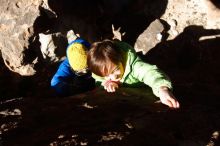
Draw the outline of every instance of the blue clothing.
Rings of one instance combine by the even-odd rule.
[[[93,87],[95,83],[94,84],[94,80],[91,76],[91,74],[89,71],[87,74],[80,76],[77,75],[72,69],[69,63],[68,58],[66,58],[59,66],[59,67],[57,71],[53,77],[51,81],[51,86],[59,95],[66,96],[76,94],[80,92],[85,91]],[[73,43],[80,43],[87,47],[88,49],[90,46],[90,44],[86,41],[80,38],[79,38],[75,40],[68,45],[67,50],[69,47],[70,46],[75,44]]]

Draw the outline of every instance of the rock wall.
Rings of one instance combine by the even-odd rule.
[[[28,0],[16,1],[3,0],[1,1],[0,12],[0,46],[1,54],[5,64],[11,71],[16,72],[22,75],[33,75],[35,72],[33,68],[34,64],[36,64],[36,58],[30,62],[25,62],[26,55],[24,52],[29,49],[30,42],[29,41],[30,38],[33,34],[33,25],[37,17],[40,15],[39,6],[42,2],[42,0],[31,0],[33,1]]]
[[[216,1],[214,4],[213,1],[207,0],[169,0],[167,6],[165,13],[159,19],[164,20],[169,28],[167,31],[167,36],[166,40],[172,40],[174,39],[183,32],[186,27],[195,25],[196,26],[201,26],[205,29],[220,29],[220,9],[218,8],[219,4],[220,3]],[[145,54],[163,40],[159,39],[161,41],[147,41],[147,45],[145,40],[158,40],[158,36],[164,37],[162,36],[166,35],[164,33],[164,29],[161,29],[161,23],[159,23],[155,24],[153,21],[155,29],[154,27],[153,31],[151,28],[146,28],[146,30],[140,35],[136,41],[135,48],[137,52],[142,51],[144,55]],[[219,34],[216,34],[205,38],[212,38],[216,36],[219,36]]]
[[[0,47],[1,55],[4,61],[5,66],[12,71],[24,76],[29,76],[33,75],[37,72],[36,65],[46,61],[47,64],[53,63],[58,61],[65,56],[66,32],[72,29],[91,42],[96,40],[105,38],[111,36],[111,24],[115,24],[118,27],[122,27],[122,31],[126,31],[125,40],[135,46],[136,51],[141,51],[145,54],[162,41],[171,40],[175,38],[184,31],[186,27],[194,25],[198,26],[202,26],[206,29],[220,29],[220,17],[219,2],[207,0],[169,0],[160,1],[156,0],[153,2],[141,0],[135,1],[130,0],[112,1],[99,1],[90,2],[85,0],[83,1],[75,1],[73,3],[67,1],[35,0],[18,0],[16,1],[2,0],[0,8]],[[47,39],[42,41],[43,36],[47,36]],[[153,21],[158,18],[157,24]],[[147,45],[145,40],[151,40],[153,41],[147,41]],[[45,54],[50,54],[49,56],[45,56]],[[218,36],[218,33],[213,36]],[[53,44],[52,48],[49,47]],[[61,41],[64,43],[59,43]],[[56,52],[61,52],[57,54]]]

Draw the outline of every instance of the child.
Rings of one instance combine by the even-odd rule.
[[[89,69],[93,72],[93,76],[97,82],[101,82],[107,92],[115,92],[119,85],[119,84],[128,85],[132,86],[142,82],[151,87],[155,95],[160,98],[161,102],[166,105],[172,108],[178,108],[180,107],[179,103],[174,96],[171,91],[172,87],[171,83],[167,76],[163,73],[154,65],[149,64],[142,61],[136,54],[134,50],[131,46],[124,42],[119,41],[103,40],[105,41],[93,43],[88,53],[87,60],[88,65]]]
[[[72,95],[86,91],[94,88],[95,86],[95,82],[93,78],[91,77],[91,73],[88,69],[87,64],[87,52],[90,45],[88,42],[82,39],[75,36],[74,32],[70,31],[67,35],[69,44],[66,51],[67,55],[67,57],[60,65],[57,71],[53,77],[51,81],[51,87],[61,96],[67,96]]]

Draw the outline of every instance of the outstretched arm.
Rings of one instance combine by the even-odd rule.
[[[173,94],[168,87],[164,86],[161,86],[159,89],[159,97],[162,103],[170,107],[171,108],[179,108],[180,106],[179,102],[177,100],[174,96]]]
[[[133,67],[133,76],[134,76],[142,82],[143,82],[152,88],[154,94],[158,97],[159,97],[162,103],[170,107],[171,108],[178,108],[180,107],[179,103],[172,93],[171,91],[172,87],[171,81],[169,79],[167,75],[157,68],[157,66],[146,63],[140,60],[136,62]]]

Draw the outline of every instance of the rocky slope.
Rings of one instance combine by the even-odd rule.
[[[150,145],[157,146],[161,145],[198,146],[204,145],[213,146],[220,145],[219,139],[220,123],[219,93],[220,89],[219,83],[220,79],[220,49],[220,3],[216,0],[134,0],[109,0],[101,1],[77,0],[73,2],[66,0],[2,0],[0,7],[0,107],[0,145],[9,146],[52,145],[98,145],[135,146]],[[98,89],[74,96],[59,98],[51,91],[49,84],[58,64],[65,56],[65,49],[67,45],[66,33],[71,29],[92,43],[93,41],[112,37],[112,23],[116,28],[121,27],[122,32],[127,32],[123,39],[132,45],[143,59],[162,68],[170,77],[174,84],[174,93],[181,103],[181,110],[171,110],[157,102],[157,98],[153,96],[151,90],[147,88],[134,89],[124,88],[113,94],[108,94],[101,89]]]

